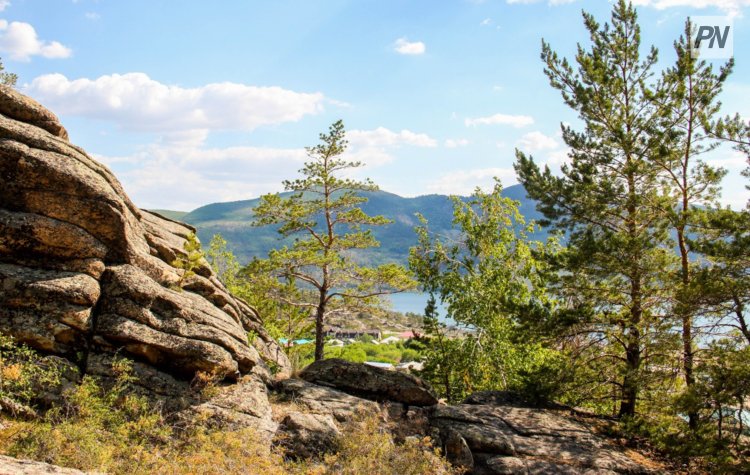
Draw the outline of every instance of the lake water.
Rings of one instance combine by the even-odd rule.
[[[428,294],[420,293],[403,292],[387,296],[387,299],[390,300],[393,310],[402,313],[413,313],[423,315],[429,296]]]
[[[386,296],[387,299],[390,300],[393,310],[402,313],[413,313],[419,315],[424,315],[424,311],[430,294],[415,292],[404,292]],[[444,305],[437,299],[437,309],[439,316],[439,320],[450,325],[453,321],[445,318],[446,313]]]

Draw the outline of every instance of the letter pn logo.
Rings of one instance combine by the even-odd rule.
[[[696,16],[690,18],[691,24],[691,33],[690,44],[691,54],[694,58],[709,59],[728,59],[733,57],[733,43],[734,27],[732,17],[714,16]]]

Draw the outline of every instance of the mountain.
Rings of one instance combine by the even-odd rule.
[[[177,221],[183,221],[184,216],[189,213],[185,211],[179,211],[159,209],[153,209],[149,210],[169,219]]]
[[[452,229],[452,202],[448,196],[435,194],[412,197],[403,197],[383,191],[361,193],[369,200],[361,206],[365,212],[372,215],[383,215],[392,220],[392,224],[373,228],[374,236],[382,243],[379,248],[362,251],[357,255],[364,261],[372,263],[395,262],[406,263],[409,249],[417,243],[414,228],[418,223],[415,213],[420,213],[427,219],[432,230],[440,235],[449,235],[456,232]],[[195,226],[201,241],[206,245],[214,234],[221,234],[228,242],[230,248],[243,263],[254,257],[264,257],[272,249],[285,244],[274,226],[252,227],[253,211],[260,199],[247,200],[206,205],[180,216],[164,210],[158,212]],[[520,202],[520,210],[528,220],[537,220],[542,217],[536,210],[534,201],[527,197],[522,185],[515,185],[504,189],[504,195]],[[533,235],[532,239],[546,239],[546,232],[542,231]]]

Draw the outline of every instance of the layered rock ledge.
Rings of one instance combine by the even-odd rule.
[[[259,315],[248,305],[230,294],[205,261],[180,289],[175,287],[181,276],[170,263],[185,253],[182,246],[193,228],[138,208],[132,203],[111,171],[68,140],[68,134],[55,115],[36,102],[9,87],[0,86],[0,332],[47,354],[66,358],[79,368],[81,376],[91,370],[103,371],[98,361],[116,354],[126,356],[149,368],[152,374],[142,384],[156,393],[174,384],[183,390],[198,370],[234,380],[250,379],[269,381],[271,366],[283,376],[291,366],[283,351],[264,329]],[[264,407],[260,412],[270,413],[264,385],[251,385],[255,402]],[[248,334],[256,335],[253,342],[248,341]]]

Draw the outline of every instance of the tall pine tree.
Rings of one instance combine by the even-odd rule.
[[[541,170],[532,158],[518,150],[515,168],[529,195],[539,202],[539,209],[550,223],[567,233],[568,247],[561,263],[559,290],[580,311],[575,332],[586,333],[602,348],[602,353],[591,361],[607,362],[610,375],[602,375],[618,389],[620,416],[633,416],[644,383],[643,364],[651,355],[652,342],[661,337],[665,294],[663,273],[672,267],[668,242],[668,221],[664,219],[659,167],[649,158],[654,145],[662,140],[658,130],[659,111],[652,100],[655,92],[647,85],[658,57],[655,48],[641,58],[641,38],[635,9],[623,0],[614,5],[610,24],[599,25],[591,14],[584,13],[584,22],[590,36],[591,49],[578,48],[575,67],[566,59],[561,58],[543,41],[542,56],[551,85],[560,91],[566,104],[578,112],[585,128],[579,132],[568,126],[562,126],[563,139],[570,149],[570,164],[562,166],[562,176],[553,176],[548,168]]]
[[[663,113],[659,126],[665,140],[659,141],[651,157],[661,169],[662,181],[668,199],[664,201],[664,211],[670,223],[677,241],[677,250],[680,263],[674,286],[673,311],[682,329],[682,370],[685,383],[688,390],[695,384],[694,369],[695,338],[694,331],[694,319],[702,308],[692,286],[695,263],[695,251],[691,249],[689,236],[700,236],[702,227],[697,224],[702,208],[715,206],[719,195],[721,181],[726,172],[709,165],[700,157],[719,146],[720,142],[704,130],[704,125],[713,122],[720,107],[717,97],[733,66],[731,60],[717,72],[705,61],[693,56],[690,42],[692,25],[689,19],[685,25],[684,35],[674,44],[677,58],[675,65],[663,72],[659,90],[653,99]],[[697,427],[697,412],[689,412],[689,423],[692,430]]]
[[[369,216],[359,206],[368,200],[358,192],[378,190],[370,180],[359,181],[341,176],[353,169],[360,167],[362,163],[348,161],[342,158],[347,146],[343,121],[338,121],[329,128],[329,133],[320,135],[320,144],[306,149],[310,159],[301,170],[302,178],[284,182],[286,190],[293,193],[287,197],[271,194],[262,196],[260,203],[255,209],[256,225],[278,224],[281,235],[295,237],[294,243],[289,247],[271,251],[268,261],[282,278],[312,288],[316,298],[312,301],[304,300],[289,303],[310,309],[315,313],[315,360],[324,359],[324,325],[327,317],[333,313],[347,311],[357,306],[375,303],[379,296],[413,288],[415,284],[405,268],[396,264],[386,264],[375,267],[359,265],[352,258],[351,251],[379,246],[378,241],[373,236],[370,227],[388,224],[389,220],[382,216]]]

